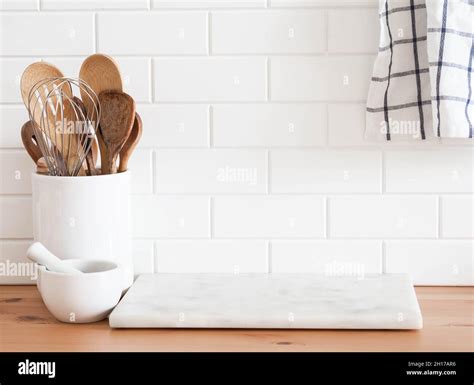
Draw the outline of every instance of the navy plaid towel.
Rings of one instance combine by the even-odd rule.
[[[472,67],[474,35],[473,31],[474,15],[474,0],[380,0],[380,48],[374,66],[367,104],[367,115],[366,138],[370,140],[424,139],[449,137],[454,138],[472,138],[474,117],[472,96],[473,84]]]

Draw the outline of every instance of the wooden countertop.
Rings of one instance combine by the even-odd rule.
[[[49,314],[42,301],[35,286],[0,286],[0,352],[24,351],[29,352],[42,351],[300,351],[474,351],[474,287],[420,287],[416,289],[424,320],[424,329],[417,331],[401,331],[305,330],[232,330],[220,329],[216,330],[196,329],[109,329],[107,321],[90,324],[65,324],[57,321]]]

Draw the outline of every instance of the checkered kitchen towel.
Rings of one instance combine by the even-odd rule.
[[[473,46],[474,0],[380,0],[380,45],[373,72],[367,103],[367,115],[366,138],[370,140],[399,140],[414,139],[421,140],[440,137],[465,138],[473,138],[473,71],[472,62],[474,53]]]

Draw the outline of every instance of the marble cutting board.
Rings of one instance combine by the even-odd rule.
[[[388,275],[367,275],[363,277],[337,277],[309,274],[141,274],[108,318],[112,328],[262,328],[295,329],[421,329],[422,317],[411,280],[407,275],[398,274]]]

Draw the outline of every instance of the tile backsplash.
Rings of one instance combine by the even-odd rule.
[[[94,51],[112,54],[120,64],[126,91],[134,97],[144,123],[144,135],[132,159],[134,261],[137,272],[304,272],[327,273],[328,268],[362,269],[366,273],[409,272],[417,285],[473,285],[474,240],[473,142],[452,140],[441,143],[372,143],[364,141],[365,101],[378,42],[377,0],[85,0],[0,0],[0,263],[22,260],[32,237],[30,174],[34,167],[21,145],[20,126],[28,118],[19,93],[19,80],[25,66],[37,60],[49,61],[61,68],[66,76],[77,77],[82,60]],[[30,278],[5,276],[0,276],[0,283],[31,283]]]

